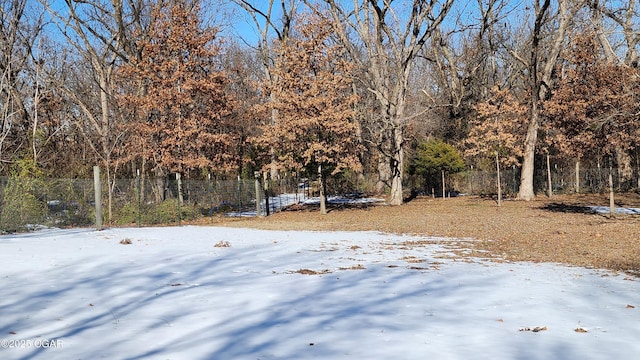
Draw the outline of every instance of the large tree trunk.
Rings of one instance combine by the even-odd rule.
[[[525,148],[523,160],[518,198],[524,200],[530,200],[535,197],[534,186],[534,181],[533,183],[535,165],[534,161],[535,155],[535,148],[537,140],[539,121],[539,111],[536,104],[534,104],[531,113],[531,119],[527,131],[525,142]]]
[[[388,158],[391,172],[391,184],[390,204],[399,205],[403,204],[404,136],[407,119],[403,118],[404,114],[404,103],[408,86],[408,79],[413,62],[424,45],[444,20],[452,7],[454,0],[434,1],[423,1],[415,0],[402,3],[411,9],[404,22],[395,17],[395,9],[391,6],[392,1],[376,1],[362,0],[350,2],[331,0],[324,0],[333,19],[333,27],[337,37],[345,47],[358,67],[364,70],[363,83],[367,84],[369,91],[374,94],[380,105],[380,127],[389,137],[377,141],[391,141],[391,149],[382,149],[383,155]],[[319,12],[323,11],[319,5],[313,9]]]
[[[378,180],[376,186],[376,190],[378,194],[383,194],[389,184],[389,181],[391,177],[391,166],[388,157],[381,155],[378,161]]]
[[[390,205],[401,205],[403,202],[403,183],[404,161],[404,150],[403,146],[404,138],[404,130],[400,127],[396,127],[394,130],[394,139],[393,143],[394,149],[392,158],[390,159],[391,163],[391,182]]]
[[[558,26],[546,54],[542,54],[540,43],[544,23],[548,18],[547,13],[550,6],[550,0],[544,0],[542,4],[537,0],[534,4],[536,18],[532,36],[531,56],[528,64],[529,76],[529,81],[531,88],[531,107],[530,120],[525,139],[520,188],[517,198],[528,201],[535,197],[533,180],[535,167],[534,159],[540,121],[540,110],[541,102],[546,98],[551,85],[553,72],[556,61],[559,56],[572,15],[568,8],[568,0],[558,0]],[[543,64],[538,61],[542,56],[545,60]]]

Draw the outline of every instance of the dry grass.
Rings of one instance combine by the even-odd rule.
[[[605,268],[640,275],[640,216],[628,215],[607,216],[590,212],[587,205],[609,205],[606,195],[588,195],[558,196],[551,198],[542,197],[533,201],[506,201],[498,208],[494,200],[480,197],[465,197],[446,199],[419,198],[398,207],[385,206],[351,209],[342,207],[331,211],[326,215],[320,215],[316,208],[282,212],[266,218],[242,219],[216,218],[217,225],[280,230],[370,230],[393,233],[477,239],[481,241],[463,242],[458,246],[473,249],[468,255],[515,261],[554,262],[586,267]],[[640,197],[636,194],[617,195],[617,206],[640,207]]]

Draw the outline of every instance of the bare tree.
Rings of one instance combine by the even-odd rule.
[[[81,122],[76,124],[78,130],[82,133],[88,144],[106,168],[106,175],[108,182],[108,219],[112,217],[112,203],[113,181],[117,168],[113,161],[113,154],[122,134],[115,131],[115,110],[113,106],[114,72],[120,62],[138,54],[138,50],[132,47],[133,42],[130,37],[136,25],[140,28],[142,2],[137,0],[94,0],[78,2],[70,0],[65,0],[65,9],[56,11],[50,8],[50,12],[67,41],[76,51],[82,60],[81,64],[87,67],[88,74],[77,78],[78,82],[93,81],[94,91],[80,93],[69,84],[60,83],[59,87],[78,107],[82,113]]]
[[[469,120],[473,110],[473,105],[490,97],[490,90],[495,86],[502,86],[504,81],[498,63],[505,63],[499,58],[505,31],[498,24],[509,15],[508,2],[501,0],[477,0],[477,7],[466,6],[465,10],[474,15],[463,18],[459,12],[454,26],[441,24],[436,28],[428,44],[421,53],[425,60],[425,68],[418,70],[414,76],[423,78],[422,87],[440,120],[438,130],[448,140],[459,141],[466,137],[470,129]]]
[[[31,127],[35,131],[37,124],[33,123],[35,114],[32,104],[27,99],[35,97],[37,103],[38,94],[34,92],[34,84],[37,80],[32,72],[35,43],[41,35],[44,22],[41,9],[27,0],[10,0],[3,2],[0,6],[0,123],[0,160],[10,162],[14,155],[21,157],[25,155],[19,153],[22,148],[27,149],[27,139],[31,139],[30,150],[35,147],[32,136],[28,136],[28,128]],[[5,149],[9,150],[9,155],[4,157]]]
[[[549,41],[544,43],[545,31],[545,26],[551,24],[551,0],[536,0],[533,5],[535,18],[531,35],[531,44],[529,60],[514,53],[515,57],[526,65],[528,72],[528,83],[530,87],[530,115],[525,140],[519,193],[518,198],[524,200],[532,200],[535,196],[533,180],[535,166],[534,161],[540,121],[541,102],[549,96],[552,83],[552,74],[563,45],[567,31],[576,8],[571,7],[568,0],[558,0],[557,27],[552,31]]]
[[[328,7],[333,20],[334,31],[348,51],[353,61],[361,68],[366,70],[364,81],[368,90],[374,94],[380,107],[380,116],[376,125],[376,145],[386,163],[385,167],[390,173],[389,180],[391,189],[390,204],[399,205],[403,203],[404,152],[406,123],[413,115],[405,113],[409,78],[414,61],[421,49],[450,11],[453,0],[423,2],[419,0],[397,2],[390,0],[382,2],[371,0],[353,1],[353,8],[347,8],[343,2],[332,0],[322,0]],[[315,6],[316,11],[320,11],[319,7]]]

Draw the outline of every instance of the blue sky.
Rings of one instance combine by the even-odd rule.
[[[204,0],[203,9],[205,16],[212,24],[220,27],[223,37],[232,38],[240,44],[247,44],[252,46],[256,44],[260,36],[259,32],[250,16],[239,6],[230,0]],[[455,20],[459,16],[462,21],[467,24],[478,20],[477,10],[478,6],[476,2],[457,1],[454,9],[449,15],[447,22],[451,23],[450,27],[455,26]],[[531,0],[515,0],[510,2],[509,8],[523,8],[525,4],[529,4]],[[67,7],[62,0],[50,0],[54,10],[63,10]],[[268,4],[268,0],[255,0],[252,2],[262,10],[266,11]],[[279,1],[274,4],[274,16],[279,19],[281,12]],[[50,32],[56,31],[55,26],[49,26]],[[37,0],[31,0],[33,4],[37,4]],[[299,10],[303,7],[301,4]]]

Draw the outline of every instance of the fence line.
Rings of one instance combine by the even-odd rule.
[[[112,185],[111,223],[118,225],[148,225],[173,223],[217,215],[236,216],[256,216],[255,189],[255,180],[182,180],[183,203],[178,201],[178,187],[175,179],[137,179],[118,179]],[[40,225],[64,227],[69,226],[88,226],[95,223],[95,206],[93,180],[85,179],[33,179],[0,177],[0,231],[9,232],[28,230]],[[285,179],[269,182],[267,201],[263,201],[261,207],[262,214],[274,213],[291,204],[304,200],[310,196],[309,182],[292,179]],[[103,178],[102,185],[102,198],[104,221],[109,217],[108,201],[108,187]]]
[[[601,193],[609,191],[608,172],[612,170],[615,192],[625,192],[634,191],[640,188],[640,179],[637,171],[633,170],[634,177],[623,181],[616,168],[611,169],[602,167],[579,169],[579,184],[576,188],[576,172],[574,167],[554,167],[550,170],[553,194],[573,194],[577,190],[581,193]],[[472,195],[481,195],[496,194],[497,173],[493,171],[485,171],[470,169],[467,171],[449,176],[447,183],[447,188],[452,191]],[[520,168],[513,167],[508,169],[501,170],[501,183],[503,193],[513,196],[518,193],[520,182]],[[548,188],[547,171],[538,169],[534,173],[534,189],[536,193],[546,194]],[[442,195],[440,194],[436,191],[436,195]]]
[[[172,223],[223,214],[229,216],[256,216],[255,180],[184,180],[182,186],[183,204],[178,201],[177,184],[175,179],[138,179],[118,179],[113,185],[111,215],[112,223],[118,225],[147,225]],[[20,231],[42,225],[63,227],[68,226],[89,226],[95,223],[93,181],[88,179],[33,179],[0,177],[0,231]],[[268,182],[261,208],[262,215],[277,212],[285,207],[317,195],[318,187],[313,179],[287,179]],[[496,193],[496,172],[469,169],[464,172],[447,176],[447,192],[473,195],[491,195]],[[328,180],[328,194],[374,194],[377,183],[377,174],[349,174]],[[580,171],[580,192],[604,192],[608,190],[609,168],[587,168]],[[552,186],[554,193],[574,193],[576,189],[575,167],[553,167],[552,172]],[[502,192],[513,197],[518,191],[520,176],[518,167],[501,171]],[[442,186],[420,185],[415,179],[407,178],[406,189],[430,194],[433,188],[436,196],[441,196]],[[617,192],[624,192],[638,189],[638,177],[623,182],[614,168],[614,187]],[[545,193],[548,187],[546,171],[537,171],[534,181],[536,192]],[[107,185],[103,180],[102,188],[103,210],[105,218],[109,216]]]

